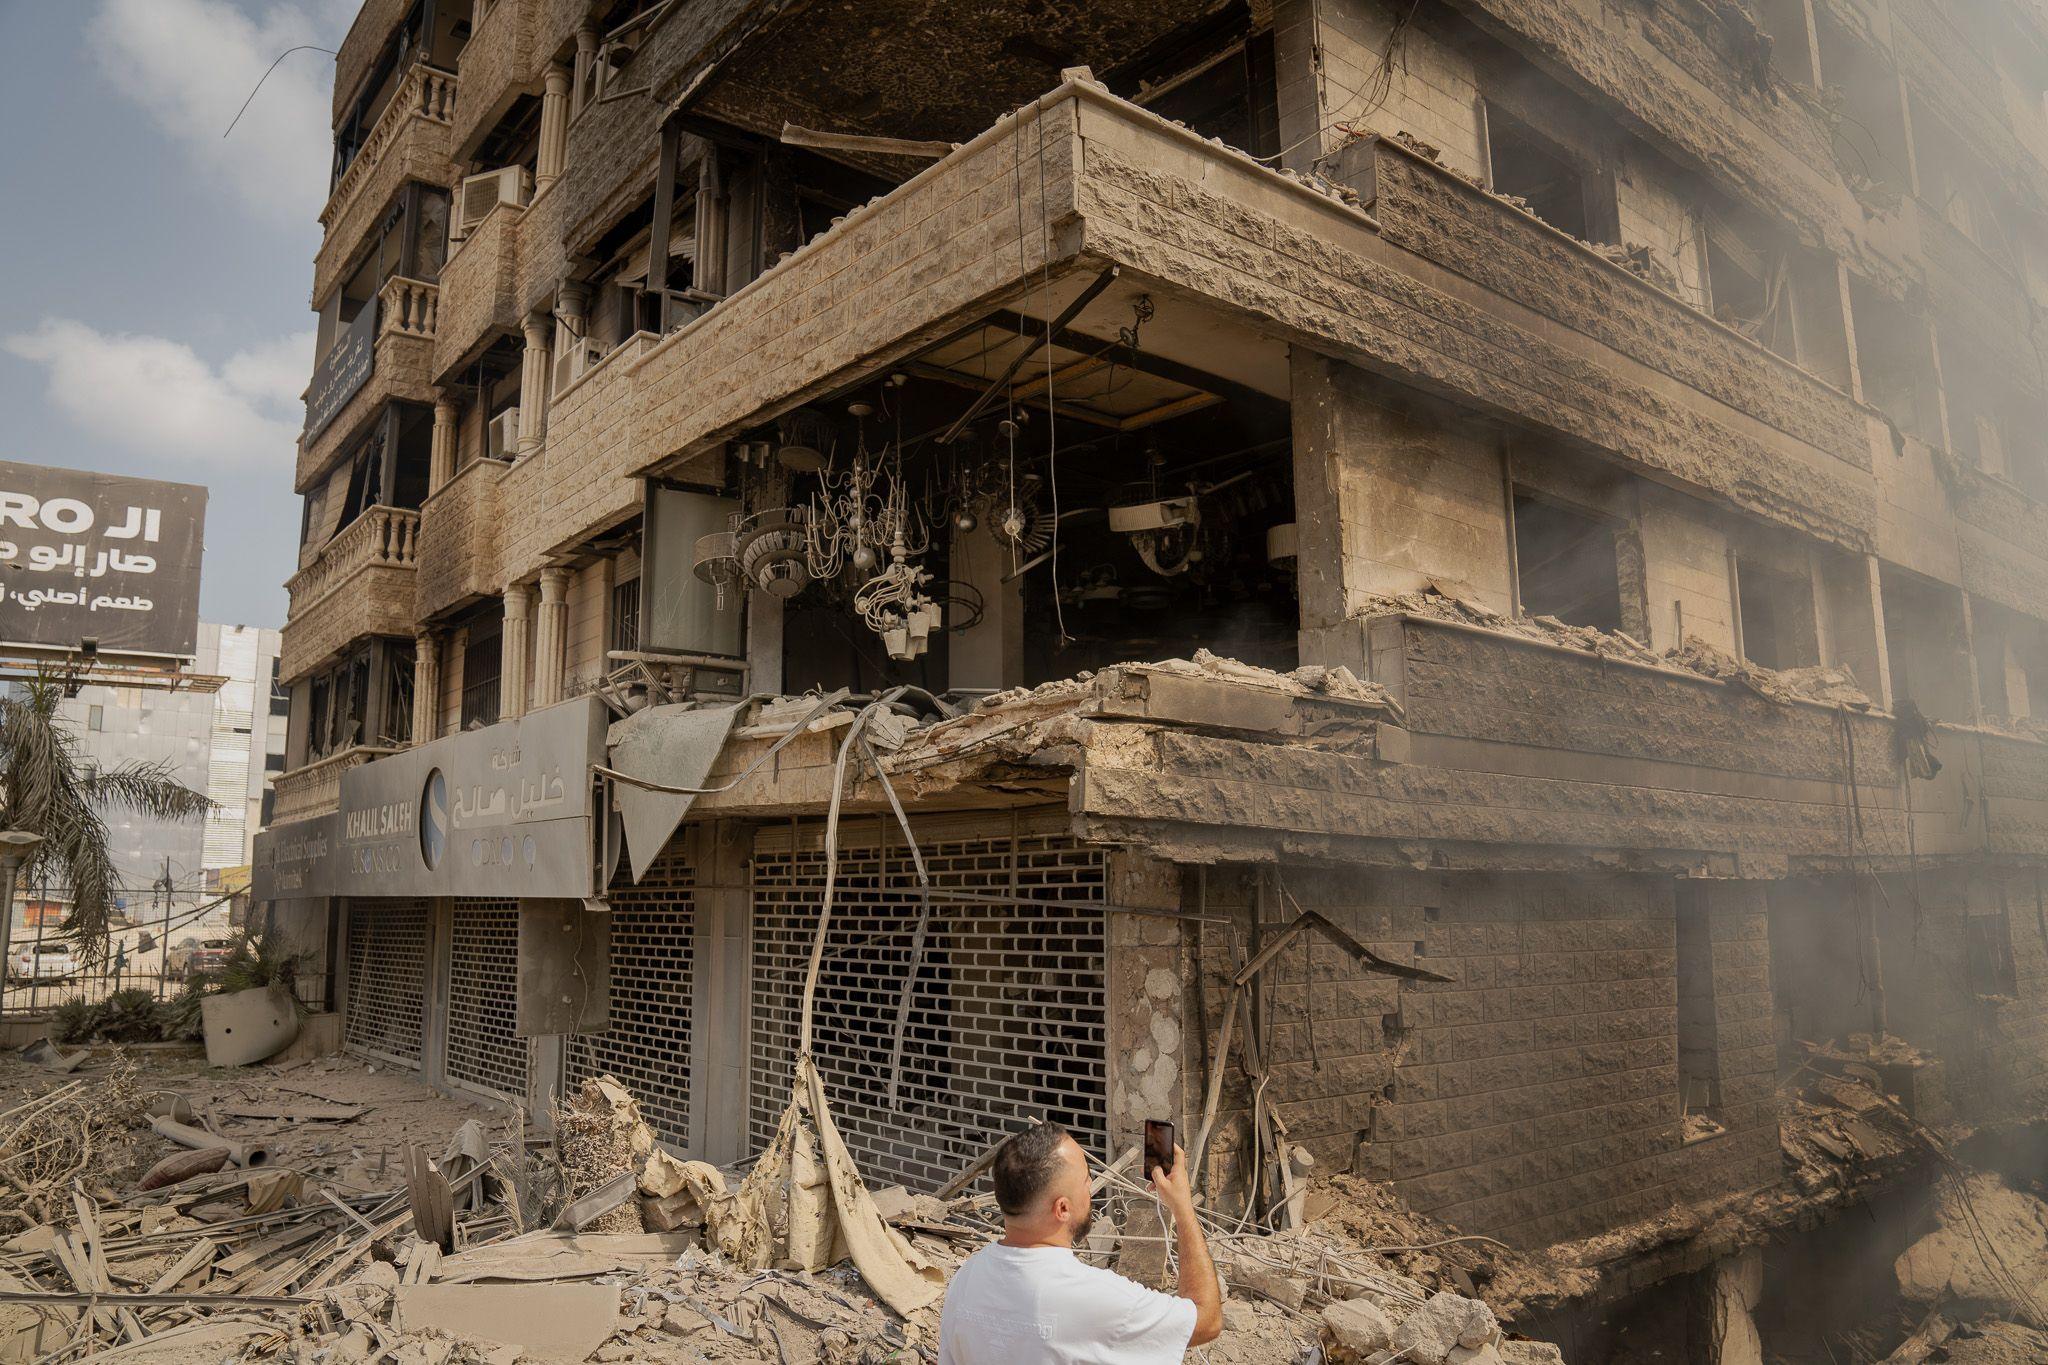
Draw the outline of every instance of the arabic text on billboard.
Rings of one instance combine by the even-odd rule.
[[[206,490],[201,487],[0,461],[0,641],[57,649],[74,648],[91,637],[102,651],[191,656],[195,649]]]

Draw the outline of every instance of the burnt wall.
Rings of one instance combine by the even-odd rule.
[[[1367,176],[1382,236],[1626,354],[1859,470],[1870,470],[1871,458],[1863,414],[1850,397],[1709,320],[1704,314],[1600,259],[1561,233],[1392,143],[1381,140],[1348,147],[1340,160],[1346,180],[1365,193]]]
[[[1723,1134],[1687,1145],[1678,1127],[1678,958],[1674,883],[1664,879],[1611,874],[1572,877],[1281,868],[1263,919],[1279,924],[1302,906],[1319,910],[1382,954],[1455,977],[1453,984],[1410,983],[1365,973],[1327,941],[1287,949],[1262,974],[1267,1093],[1293,1138],[1315,1154],[1320,1166],[1394,1181],[1412,1204],[1463,1226],[1529,1246],[1577,1236],[1657,1214],[1673,1204],[1774,1181],[1778,1172],[1768,953],[1760,896],[1752,884],[1719,884],[1708,902]],[[1245,1173],[1250,1088],[1234,1069],[1227,1085],[1215,1180],[1220,1190]],[[1215,1034],[1229,966],[1224,934],[1209,929],[1201,955],[1203,1000],[1185,1012]],[[1256,875],[1210,874],[1205,910],[1232,915],[1248,942]]]

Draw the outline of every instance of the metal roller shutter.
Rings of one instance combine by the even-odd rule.
[[[663,1140],[680,1146],[688,1142],[695,918],[692,870],[677,851],[662,854],[639,885],[616,882],[606,897],[611,906],[610,1025],[608,1031],[570,1038],[565,1065],[567,1088],[573,1090],[589,1078],[610,1073],[632,1090],[648,1123]]]
[[[893,1109],[888,1100],[891,1042],[920,899],[913,864],[896,830],[867,821],[842,829],[839,884],[816,1005],[814,1051],[840,1131],[871,1184],[898,1182],[922,1191],[939,1187],[999,1135],[1044,1117],[1065,1123],[1086,1147],[1107,1156],[1104,870],[1102,850],[1080,845],[1061,830],[1065,818],[1000,816],[913,822],[934,885],[999,898],[988,904],[935,903],[904,1042],[901,1090]],[[802,988],[823,885],[822,828],[809,824],[794,831],[770,827],[757,836],[753,869],[749,1142],[766,1145],[788,1096]]]
[[[445,1073],[449,1081],[464,1084],[512,1101],[523,1101],[527,1093],[528,1047],[515,1033],[519,915],[516,901],[508,899],[458,899],[452,904]]]
[[[348,905],[348,991],[345,1035],[349,1050],[417,1070],[422,1066],[428,934],[430,902],[418,898],[350,901]]]

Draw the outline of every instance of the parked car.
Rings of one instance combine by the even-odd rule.
[[[65,978],[75,974],[78,965],[69,945],[62,943],[45,943],[21,948],[13,952],[7,964],[7,976],[10,981],[27,982]]]
[[[230,955],[232,947],[231,938],[186,938],[171,949],[168,955],[167,969],[169,974],[190,981],[223,964]]]

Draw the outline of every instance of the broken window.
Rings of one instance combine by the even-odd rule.
[[[1851,278],[1851,301],[1857,359],[1865,400],[1885,414],[1903,432],[1929,444],[1939,444],[1941,428],[1930,331],[1925,320],[1914,315],[1861,280]]]
[[[1719,1128],[1698,1122],[1720,1106],[1722,1100],[1713,964],[1713,948],[1706,888],[1696,882],[1680,881],[1677,885],[1676,912],[1677,1031],[1680,1111],[1688,1137],[1707,1136]]]
[[[1886,564],[1880,569],[1887,651],[1894,699],[1909,700],[1930,718],[1964,722],[1971,718],[1972,706],[1968,659],[1964,646],[1960,594],[1953,588],[1914,578]]]
[[[1813,12],[1823,90],[1822,107],[1829,122],[1833,156],[1854,192],[1868,207],[1894,211],[1912,189],[1907,148],[1905,111],[1897,72],[1880,53],[1849,32],[1823,5]]]
[[[1596,214],[1590,197],[1604,181],[1591,176],[1573,154],[1491,102],[1484,104],[1490,188],[1496,194],[1521,199],[1536,217],[1580,240],[1594,240],[1599,223],[1612,216],[1612,209]],[[1602,240],[1614,234],[1601,230],[1597,235]]]
[[[1996,178],[1965,141],[1946,124],[1916,108],[1914,129],[1921,183],[1919,196],[1951,225],[2008,270],[2018,269],[2013,241]]]
[[[1783,251],[1758,246],[1719,215],[1709,214],[1706,224],[1705,243],[1710,307],[1714,318],[1786,358],[1797,360],[1788,258]]]
[[[1621,630],[1623,617],[1615,533],[1608,523],[1517,491],[1513,501],[1515,560],[1519,604],[1525,615],[1552,616],[1564,622],[1612,632]]]
[[[1815,58],[1808,29],[1806,0],[1758,0],[1756,9],[1759,25],[1770,39],[1770,56],[1773,67],[1788,81],[1809,87],[1815,84]]]
[[[1738,555],[1734,565],[1738,600],[1738,638],[1744,658],[1772,670],[1813,666],[1820,663],[1813,589],[1810,575],[1793,573],[1760,561],[1754,556]]]
[[[1272,31],[1252,33],[1253,16],[1242,0],[1234,0],[1148,50],[1139,61],[1107,75],[1106,82],[1115,92],[1205,136],[1260,157],[1276,155],[1280,150]]]
[[[641,585],[640,578],[636,577],[616,584],[612,590],[610,609],[610,636],[609,649],[615,651],[635,651],[639,648],[640,632],[639,622]]]
[[[1965,921],[1966,971],[1970,991],[1977,996],[2013,997],[2017,994],[2016,968],[2011,940],[2009,908],[2002,888],[1998,891],[1999,905],[1993,912],[1968,914]]]

